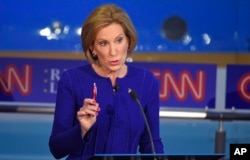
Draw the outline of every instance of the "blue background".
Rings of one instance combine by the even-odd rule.
[[[49,93],[51,82],[55,84],[55,91],[57,88],[57,80],[51,81],[51,72],[50,70],[55,69],[59,71],[59,77],[64,69],[82,65],[88,61],[78,60],[60,60],[25,58],[20,59],[18,58],[2,58],[0,61],[0,73],[3,77],[0,76],[0,79],[5,79],[6,82],[11,76],[10,81],[14,89],[12,93],[8,95],[4,94],[2,89],[0,87],[0,100],[3,101],[25,102],[48,103],[55,103],[55,93]],[[196,101],[190,92],[187,93],[187,98],[182,101],[178,100],[178,97],[174,94],[172,89],[170,89],[171,95],[167,100],[161,100],[160,105],[164,107],[175,106],[175,108],[189,108],[204,109],[206,105],[210,108],[215,108],[215,103],[208,103],[211,99],[215,98],[215,92],[216,84],[215,86],[216,76],[216,65],[201,64],[165,63],[157,63],[137,62],[133,62],[133,65],[140,66],[147,69],[152,70],[159,70],[162,72],[168,70],[172,72],[175,79],[176,79],[175,84],[179,84],[182,82],[180,73],[185,71],[189,73],[194,82],[193,85],[198,84],[196,72],[203,71],[205,75],[204,80],[203,88],[204,94],[204,99],[201,101]],[[22,95],[18,85],[17,84],[15,79],[26,78],[23,69],[25,65],[30,65],[30,93],[26,95]],[[14,66],[16,69],[15,73],[19,74],[18,78],[13,76],[14,70],[11,75],[8,75],[10,69],[7,69],[9,65]],[[169,89],[168,86],[163,86],[164,81],[159,79],[159,86],[165,90]],[[47,90],[46,92],[43,90]],[[40,65],[45,64],[47,65]]]
[[[80,38],[76,31],[82,24],[87,15],[96,7],[104,3],[111,2],[119,5],[127,11],[131,18],[138,32],[139,41],[136,50],[138,52],[186,52],[227,52],[242,53],[250,50],[250,0],[156,0],[135,0],[125,0],[127,1],[115,0],[110,1],[102,0],[93,1],[89,0],[22,0],[0,0],[0,50],[25,50],[62,51],[81,52]],[[162,29],[164,21],[171,16],[178,16],[183,18],[188,27],[187,33],[192,39],[188,44],[184,44],[184,40],[172,41],[164,37],[162,33]],[[53,31],[52,23],[56,21],[60,22],[63,31],[65,26],[68,30],[57,35],[55,39],[49,40],[45,37],[38,34],[40,30],[48,27]],[[210,38],[210,43],[206,45],[203,35],[208,34]]]
[[[226,100],[226,104],[225,108],[227,108],[229,109],[233,107],[237,108],[246,109],[250,109],[250,103],[246,101],[242,98],[238,92],[238,84],[243,75],[247,74],[249,78],[250,74],[250,66],[248,65],[228,65],[227,68],[227,83]],[[249,93],[250,89],[250,85],[248,82],[248,85],[246,89]]]

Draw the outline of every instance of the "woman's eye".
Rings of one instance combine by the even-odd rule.
[[[123,39],[124,38],[118,38],[117,41],[117,43],[121,43]]]
[[[102,42],[99,42],[100,47],[101,46],[104,46],[108,43],[104,41],[100,41]]]

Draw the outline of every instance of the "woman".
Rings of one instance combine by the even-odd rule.
[[[56,104],[53,127],[49,143],[50,149],[55,158],[61,158],[67,156],[67,159],[88,159],[92,157],[96,154],[136,154],[138,148],[140,153],[152,153],[152,149],[148,132],[146,128],[142,113],[138,105],[130,96],[128,92],[129,87],[136,92],[142,105],[150,127],[156,153],[163,153],[163,146],[159,134],[159,89],[158,82],[150,71],[140,68],[134,67],[126,63],[126,58],[133,53],[137,41],[136,32],[130,19],[124,10],[113,4],[107,4],[95,9],[88,17],[83,25],[81,37],[82,41],[82,46],[87,59],[90,63],[79,67],[66,70],[62,75],[58,85],[57,97]]]

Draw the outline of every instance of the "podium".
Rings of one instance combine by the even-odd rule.
[[[119,154],[96,154],[93,158],[93,160],[223,160],[225,156],[224,154],[215,154],[209,155],[211,154],[205,155],[175,155],[157,154]]]

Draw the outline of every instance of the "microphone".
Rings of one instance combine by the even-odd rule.
[[[118,89],[120,89],[118,84],[115,84],[115,86],[113,86],[113,91],[116,92],[120,90]]]
[[[136,101],[139,106],[140,109],[143,116],[144,120],[147,130],[150,140],[152,152],[153,154],[157,153],[155,151],[154,143],[153,141],[151,132],[147,119],[142,106],[140,101],[136,93],[136,92],[129,88],[128,87],[128,92],[132,98],[132,99]]]

